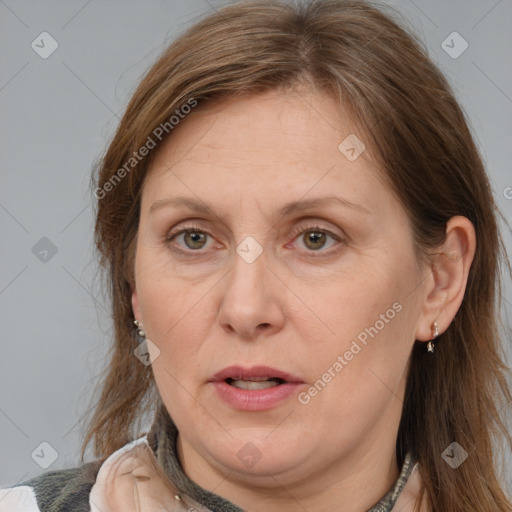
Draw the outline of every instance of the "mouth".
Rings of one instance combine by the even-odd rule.
[[[277,386],[285,383],[286,381],[284,379],[273,377],[268,378],[264,377],[259,378],[245,379],[240,379],[228,378],[224,381],[229,385],[235,387],[239,389],[248,390],[260,390],[269,388]]]
[[[293,396],[304,383],[301,379],[277,369],[264,366],[256,366],[248,368],[237,366],[231,366],[215,374],[210,381],[214,386],[222,400],[234,409],[246,411],[259,411],[271,409]]]
[[[294,384],[304,383],[301,379],[277,369],[265,366],[255,366],[248,368],[240,366],[231,366],[224,369],[213,376],[211,382],[225,382],[229,385],[240,389],[253,390],[265,389],[289,383]]]

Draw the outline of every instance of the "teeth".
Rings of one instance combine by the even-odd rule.
[[[273,380],[278,380],[274,378],[262,377],[251,377],[253,378],[245,379],[233,379],[236,380],[246,381],[259,382]]]
[[[249,380],[233,380],[229,379],[228,382],[231,385],[240,389],[249,390],[258,390],[265,389],[279,385],[282,381],[275,379],[269,379],[265,378],[261,379],[260,378],[256,379],[257,378]]]

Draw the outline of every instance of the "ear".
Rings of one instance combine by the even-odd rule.
[[[137,320],[141,321],[141,317],[140,306],[137,292],[135,286],[132,290],[132,294],[131,298],[132,308],[134,314],[134,318]]]
[[[474,226],[465,216],[454,216],[447,223],[445,240],[433,253],[431,257],[431,265],[432,277],[429,281],[416,331],[416,340],[427,341],[432,339],[432,326],[435,320],[437,322],[440,334],[446,331],[460,307],[464,296],[470,267],[474,257],[476,246],[476,238]]]

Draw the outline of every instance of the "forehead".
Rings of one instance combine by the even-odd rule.
[[[352,121],[342,106],[338,105],[330,96],[306,90],[289,91],[274,90],[263,93],[247,95],[240,98],[215,101],[200,105],[177,126],[160,150],[158,156],[175,164],[184,158],[200,161],[205,158],[219,154],[226,165],[247,161],[270,162],[274,161],[301,160],[305,157],[310,157],[319,151],[328,148],[331,155],[340,156],[337,147],[341,137],[350,135],[354,130]]]
[[[383,188],[379,174],[373,169],[369,149],[364,149],[364,135],[356,131],[355,125],[346,111],[330,96],[309,91],[282,92],[276,90],[235,99],[229,99],[197,107],[189,117],[184,119],[160,148],[149,170],[143,195],[143,203],[154,202],[173,192],[220,202],[230,200],[234,194],[241,202],[250,198],[262,208],[296,200],[306,196],[309,200],[319,195],[340,193],[346,200],[357,199],[371,205],[379,196],[378,187]],[[354,146],[354,141],[361,141],[354,150],[363,152],[356,158],[346,150]]]

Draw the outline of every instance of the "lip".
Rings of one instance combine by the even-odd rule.
[[[304,383],[301,379],[292,375],[271,367],[263,366],[255,366],[248,368],[240,366],[231,366],[223,369],[212,377],[212,382],[217,382],[224,381],[229,378],[236,380],[245,380],[253,378],[262,378],[266,377],[271,378],[278,378],[283,380],[287,383]]]
[[[240,366],[231,366],[224,369],[213,376],[210,382],[215,388],[222,400],[230,406],[235,409],[243,411],[261,411],[271,409],[277,406],[297,393],[299,388],[306,383],[299,378],[271,367],[263,366],[256,366],[248,368]],[[243,390],[230,385],[225,380],[229,378],[236,380],[247,380],[253,378],[264,378],[264,377],[281,379],[286,382],[273,387],[259,390]]]

